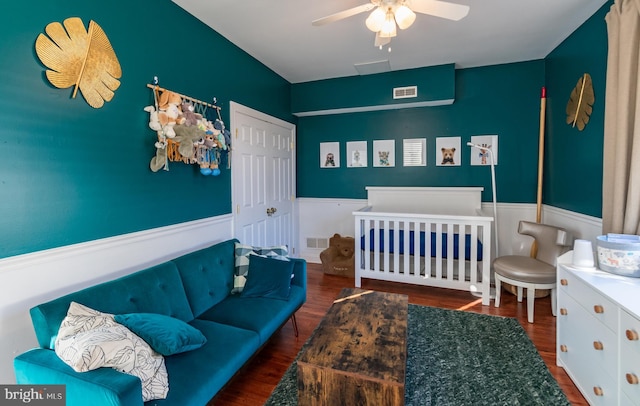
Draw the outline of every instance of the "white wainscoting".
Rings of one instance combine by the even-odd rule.
[[[183,254],[233,237],[233,216],[229,214],[221,216],[53,249],[8,258],[0,259],[0,383],[16,382],[13,371],[13,358],[18,354],[37,345],[29,313],[31,307],[56,297],[160,263]],[[335,233],[354,236],[354,219],[351,213],[367,205],[366,199],[341,199],[299,198],[298,203],[299,256],[312,263],[320,263],[319,255],[323,248],[307,248],[307,238],[328,240]],[[497,205],[499,221],[499,254],[504,255],[515,253],[528,254],[531,238],[517,234],[518,220],[535,221],[536,204],[522,204],[502,203]],[[576,238],[589,239],[595,244],[596,236],[601,234],[602,224],[601,219],[543,205],[543,222],[564,227]],[[492,203],[482,203],[482,209],[485,215],[492,216]]]
[[[298,245],[300,249],[299,256],[311,263],[320,263],[319,255],[323,248],[313,248],[307,247],[307,239],[329,238],[336,233],[346,236],[354,236],[354,221],[352,212],[357,210],[367,205],[367,199],[301,198],[298,200],[299,218],[299,238]],[[535,221],[536,213],[536,204],[507,203],[497,203],[499,233],[499,255],[525,254],[529,252],[532,238],[517,234],[519,220]],[[549,206],[543,206],[542,213],[542,222],[566,228],[575,238],[590,239],[595,243],[596,236],[601,234],[602,224],[601,219],[588,216]],[[483,215],[493,216],[493,207],[491,202],[486,202],[482,204]]]
[[[220,216],[123,235],[7,258],[0,260],[0,383],[16,382],[13,367],[13,357],[37,345],[29,313],[31,307],[74,291],[155,265],[189,252],[232,238],[233,232],[233,215]]]
[[[602,234],[602,219],[582,214],[577,213],[551,206],[543,206],[543,221],[548,224],[556,225],[566,229],[572,233],[574,239],[584,239],[592,241],[592,244],[595,250],[596,244],[596,237]]]

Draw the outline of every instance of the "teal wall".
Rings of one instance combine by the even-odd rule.
[[[607,51],[608,49],[605,16],[613,3],[612,0],[607,3],[546,58],[546,80],[548,92],[547,103],[545,177],[543,192],[543,199],[546,204],[597,217],[602,216],[602,172],[605,93]],[[589,73],[592,79],[595,96],[593,111],[589,122],[582,132],[566,123],[566,106],[570,95],[578,80],[585,73]]]
[[[194,166],[172,163],[169,172],[151,173],[148,163],[155,152],[155,134],[147,127],[148,115],[142,108],[152,103],[152,95],[146,85],[157,74],[161,86],[204,100],[218,99],[224,119],[228,124],[229,101],[234,101],[290,122],[290,84],[168,0],[105,1],[67,0],[5,2],[0,18],[0,95],[0,249],[0,258],[55,247],[229,213],[231,204],[230,172],[225,169],[219,177],[203,177]],[[35,54],[34,41],[50,22],[60,22],[69,17],[80,17],[87,27],[90,20],[96,21],[107,34],[122,67],[121,85],[111,102],[98,109],[91,108],[80,94],[71,100],[71,89],[58,89],[51,86],[44,75],[45,68]]]
[[[400,105],[419,103],[441,103],[452,100],[455,96],[455,68],[454,64],[443,65],[388,72],[368,75],[345,77],[293,84],[291,102],[293,114],[336,109],[349,109],[367,107],[375,107],[380,111],[382,106],[392,106],[396,108]],[[409,98],[393,99],[393,87],[417,86],[418,90],[415,98]]]
[[[141,109],[153,101],[146,85],[157,74],[161,86],[204,100],[218,99],[226,123],[231,100],[287,121],[297,122],[291,114],[291,84],[168,0],[110,1],[40,0],[6,3],[0,16],[0,94],[0,129],[0,258],[224,214],[231,212],[231,176],[226,169],[218,178],[202,177],[194,167],[173,163],[168,172],[151,173],[148,163],[154,153],[155,134],[147,127],[148,115]],[[544,203],[600,217],[604,94],[606,63],[606,27],[603,18],[612,0],[544,60],[455,71],[455,104],[445,106],[299,118],[298,126],[298,196],[307,197],[364,198],[366,185],[445,186],[485,186],[484,201],[492,200],[489,167],[470,167],[467,142],[472,135],[495,134],[499,135],[499,163],[496,169],[499,202],[535,202],[537,175],[537,151],[540,87],[548,86],[547,133]],[[54,89],[44,76],[45,69],[34,52],[34,41],[49,22],[60,22],[71,16],[81,17],[86,26],[92,18],[106,31],[122,66],[123,78],[113,100],[100,109],[89,108],[81,95],[71,100],[71,89]],[[319,142],[340,141],[344,158],[346,141],[369,140],[369,155],[375,139],[396,139],[396,168],[319,169]],[[564,111],[569,92],[583,72],[589,72],[594,80],[596,103],[590,123],[582,133],[564,124]],[[435,167],[435,137],[461,136],[462,144],[461,167]],[[427,137],[428,167],[406,168],[401,167],[401,139]]]
[[[456,70],[455,83],[455,101],[452,105],[444,106],[308,117],[301,117],[298,122],[298,160],[297,187],[299,197],[313,197],[366,198],[365,186],[397,185],[402,186],[485,186],[483,201],[492,201],[490,167],[470,166],[470,148],[465,145],[472,135],[499,135],[498,162],[496,169],[497,199],[501,202],[535,202],[537,186],[537,153],[539,126],[540,90],[544,83],[544,60],[521,63]],[[396,166],[392,168],[369,167],[365,168],[346,168],[346,141],[368,141],[368,159],[372,162],[372,140],[395,139]],[[436,137],[461,136],[461,166],[436,166]],[[427,167],[402,167],[402,140],[406,138],[427,138]],[[320,169],[320,143],[340,141],[342,161],[341,168]]]

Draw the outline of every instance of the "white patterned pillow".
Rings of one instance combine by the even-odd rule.
[[[234,286],[231,293],[241,293],[245,286],[250,262],[250,256],[255,255],[288,261],[288,250],[287,245],[266,247],[261,247],[246,245],[236,242],[235,245],[235,258],[234,281]]]
[[[75,302],[71,302],[67,315],[61,324],[55,344],[55,352],[62,360],[77,372],[84,372],[103,367],[111,367],[121,372],[136,376],[141,380],[143,401],[166,398],[169,389],[168,382],[168,376],[163,357],[152,349],[148,344],[124,326],[115,322],[113,315],[94,310]]]

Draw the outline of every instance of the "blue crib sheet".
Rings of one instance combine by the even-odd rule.
[[[465,260],[470,260],[471,256],[471,234],[465,234]],[[421,231],[419,237],[420,256],[425,256],[425,232]],[[458,250],[459,252],[459,234],[453,234],[454,252],[454,259],[459,259]],[[388,230],[389,250],[390,254],[394,252],[394,229]],[[447,258],[447,233],[442,233],[442,258]],[[436,249],[436,233],[431,231],[431,257],[435,257]],[[399,230],[399,254],[404,254],[404,230]],[[410,255],[414,255],[414,231],[409,231],[409,243]],[[385,245],[385,236],[384,229],[379,229],[380,243],[380,251],[383,252]],[[483,251],[482,242],[478,240],[477,245],[477,261],[482,261]],[[370,251],[374,250],[375,244],[374,240],[375,230],[371,228],[370,233]],[[361,246],[365,247],[365,237],[361,235]]]

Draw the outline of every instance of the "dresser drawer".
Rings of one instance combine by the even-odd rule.
[[[589,363],[583,359],[577,359],[573,368],[567,371],[591,406],[614,406],[618,404],[619,395],[617,381],[597,366],[597,365]]]
[[[618,319],[617,306],[607,298],[589,286],[577,276],[560,267],[558,271],[558,289],[563,293],[572,297],[586,309],[589,314],[593,315],[596,319],[600,321],[612,331],[617,331]]]
[[[640,405],[640,321],[622,309],[620,311],[620,330],[619,334],[620,350],[620,377],[619,375],[620,386],[624,394],[632,401],[631,405]]]
[[[589,365],[587,373],[596,375],[604,372],[613,377],[617,377],[618,373],[617,365],[618,341],[616,334],[599,321],[571,297],[566,295],[558,295],[558,338],[557,345],[558,357],[568,368],[573,369],[576,358]]]

